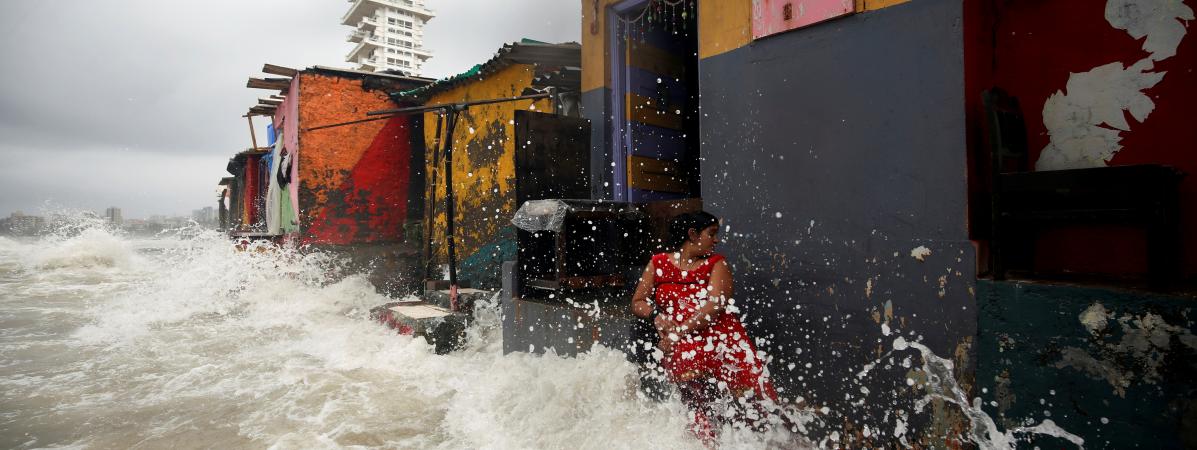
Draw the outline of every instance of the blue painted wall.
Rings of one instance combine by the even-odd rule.
[[[843,420],[893,430],[895,411],[921,395],[905,386],[907,368],[884,364],[859,383],[852,375],[888,351],[896,335],[883,336],[883,322],[895,333],[924,342],[939,355],[958,361],[957,377],[966,389],[971,386],[976,326],[974,251],[966,230],[966,167],[961,6],[959,1],[924,0],[857,15],[774,36],[700,62],[702,162],[702,195],[706,208],[725,220],[723,252],[729,257],[752,335],[767,341],[762,347],[775,359],[769,366],[789,397],[801,396],[810,403],[832,407],[832,422]],[[910,255],[919,246],[932,251],[921,262]]]
[[[1197,329],[1193,319],[1195,298],[1097,288],[1083,288],[1060,285],[982,281],[978,283],[978,301],[980,305],[977,378],[986,411],[1006,428],[1023,425],[1024,419],[1049,419],[1086,440],[1085,448],[1193,448],[1197,446]]]

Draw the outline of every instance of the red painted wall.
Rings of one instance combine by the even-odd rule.
[[[301,242],[305,244],[347,244],[401,242],[404,236],[403,224],[408,221],[407,200],[411,172],[412,116],[316,130],[309,128],[363,119],[369,111],[396,107],[383,89],[367,89],[360,78],[305,72],[298,76],[298,143],[299,215],[301,227]]]
[[[407,117],[391,118],[376,135],[371,143],[337,186],[329,193],[327,201],[313,219],[307,233],[309,242],[340,244],[401,240],[403,236],[403,226],[407,219],[407,201],[410,165],[410,130]]]
[[[260,156],[253,155],[245,157],[244,186],[242,197],[243,206],[242,221],[243,226],[251,227],[259,222],[261,216],[257,208],[258,204],[257,200],[260,195],[260,187],[258,182],[260,177],[258,168],[260,160]]]
[[[970,157],[974,170],[969,182],[975,208],[988,170],[984,155],[975,150],[984,144],[983,127],[984,115],[980,103],[981,92],[990,87],[1000,87],[1019,99],[1026,121],[1032,168],[1050,139],[1042,115],[1045,101],[1054,93],[1065,90],[1071,73],[1081,73],[1115,61],[1128,66],[1149,56],[1141,40],[1134,39],[1127,31],[1114,28],[1105,18],[1106,1],[1098,0],[966,0],[965,54],[968,97]],[[1132,130],[1121,133],[1123,149],[1115,155],[1108,165],[1124,165],[1149,163],[1171,165],[1191,175],[1181,184],[1182,230],[1197,230],[1197,46],[1197,31],[1189,24],[1175,56],[1156,62],[1154,71],[1167,72],[1161,82],[1143,92],[1155,102],[1155,108],[1142,124],[1125,114]],[[1036,269],[1051,272],[1066,271],[1115,274],[1137,274],[1146,272],[1145,237],[1136,229],[1112,227],[1070,227],[1043,233],[1037,244]],[[1184,245],[1184,272],[1189,275],[1197,274],[1197,238],[1189,237]],[[1197,10],[1197,0],[1183,0],[1188,7]]]

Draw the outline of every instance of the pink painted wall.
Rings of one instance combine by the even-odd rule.
[[[852,13],[855,9],[855,0],[753,0],[752,30],[754,39],[813,24]],[[789,11],[788,19],[785,11]]]

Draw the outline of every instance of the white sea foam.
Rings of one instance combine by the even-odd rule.
[[[326,256],[265,247],[240,253],[216,233],[135,242],[97,228],[59,239],[27,243],[0,241],[1,258],[19,259],[22,271],[9,285],[23,288],[3,298],[6,307],[19,308],[27,315],[11,323],[45,332],[24,342],[1,341],[0,357],[18,364],[0,368],[0,392],[12,418],[10,430],[32,437],[0,442],[5,447],[82,446],[105,448],[184,446],[303,448],[364,447],[439,448],[702,448],[688,432],[686,409],[677,402],[651,403],[635,396],[636,369],[617,351],[602,348],[577,358],[502,353],[497,311],[482,306],[466,350],[438,357],[427,343],[398,335],[368,320],[368,308],[388,301],[362,277],[344,275],[338,262]],[[46,303],[66,292],[45,285],[98,272],[108,278],[91,284],[72,284],[72,299]],[[753,437],[730,433],[729,442],[751,442]],[[45,424],[35,417],[54,417]]]
[[[600,348],[575,358],[519,353],[503,355],[498,309],[493,303],[480,305],[465,349],[442,357],[423,341],[397,335],[368,319],[368,308],[393,300],[377,293],[363,277],[346,274],[341,263],[328,255],[261,246],[240,252],[219,233],[189,230],[156,239],[133,239],[92,226],[37,241],[0,239],[0,380],[0,402],[7,408],[0,420],[8,433],[0,438],[0,447],[86,446],[96,448],[195,446],[211,447],[334,448],[703,448],[688,431],[688,412],[678,401],[650,402],[637,395],[635,367],[618,351]],[[807,441],[778,427],[764,434],[728,429],[722,433],[721,448],[803,448]],[[892,430],[896,438],[905,438],[909,411],[896,411],[897,422],[870,430]],[[790,420],[801,427],[816,421],[812,412],[788,411]],[[920,349],[916,343],[898,340],[894,350]],[[1063,433],[1047,423],[1029,432]]]

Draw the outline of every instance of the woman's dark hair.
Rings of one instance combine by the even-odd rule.
[[[666,248],[671,251],[679,249],[689,238],[689,230],[693,228],[696,232],[700,232],[708,227],[718,224],[718,217],[704,211],[698,211],[696,212],[682,213],[670,220],[669,232],[670,238]]]

